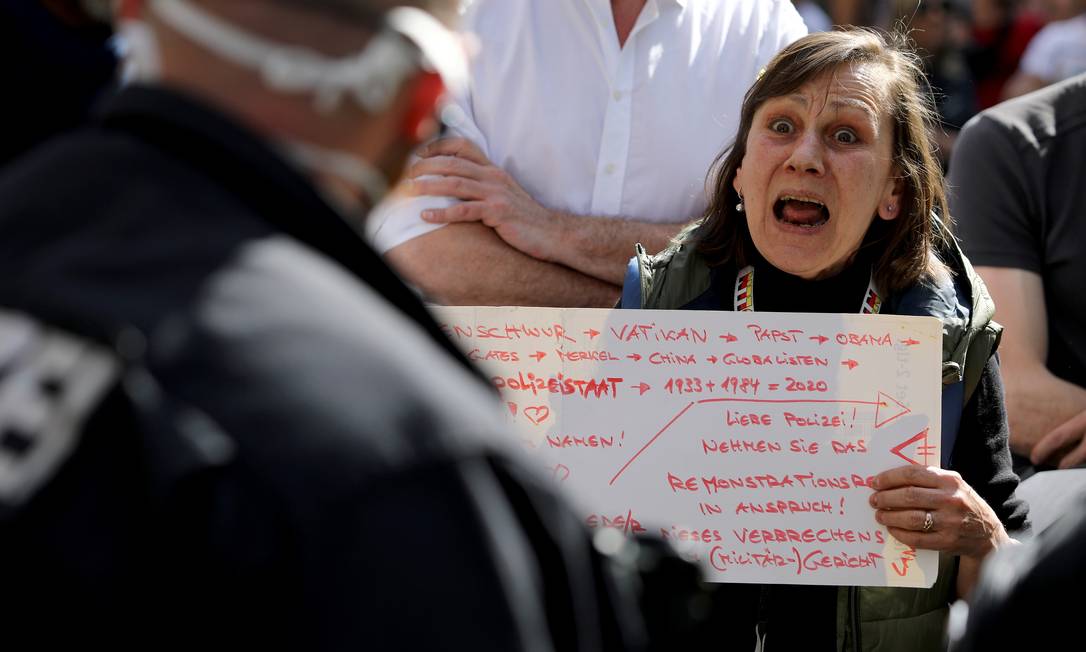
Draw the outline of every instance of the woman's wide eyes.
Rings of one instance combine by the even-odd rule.
[[[795,132],[795,126],[787,119],[780,118],[772,120],[769,124],[770,130],[774,133],[782,135],[788,135]],[[853,144],[858,141],[858,137],[852,129],[846,128],[840,128],[832,132],[832,139],[836,142],[842,144]]]
[[[837,142],[843,144],[854,144],[858,139],[855,133],[849,129],[839,129],[833,133],[833,139]]]
[[[769,126],[774,133],[781,134],[789,134],[793,132],[793,126],[789,121],[782,119],[776,119],[771,122]]]

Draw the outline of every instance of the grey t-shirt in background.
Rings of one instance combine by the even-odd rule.
[[[978,115],[965,126],[956,145],[950,167],[950,207],[963,249],[974,265],[1016,268],[1034,272],[1042,276],[1048,323],[1048,368],[1057,376],[1081,386],[1086,386],[1086,193],[1086,75],[1080,75],[1031,94],[1000,104]]]

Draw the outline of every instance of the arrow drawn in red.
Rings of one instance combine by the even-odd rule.
[[[927,465],[928,457],[933,455],[933,447],[928,444],[928,437],[929,429],[925,428],[924,430],[891,449],[891,453],[914,465]],[[904,454],[902,451],[913,444],[923,441],[923,445],[918,445],[916,448],[917,454],[924,459],[922,463]]]
[[[921,342],[915,339],[909,338],[910,339],[900,340],[900,343],[907,346],[914,346],[920,344]]]
[[[582,332],[590,338],[590,339],[594,339],[596,337],[600,334],[600,332],[590,328],[591,329],[589,329]]]
[[[537,351],[537,352],[528,356],[528,357],[536,359],[537,362],[541,361],[546,355],[546,353],[541,351]]]
[[[878,392],[879,401],[876,408],[875,425],[876,429],[910,412],[910,409],[883,392]]]
[[[626,357],[635,361],[640,361],[642,358],[642,356],[638,354],[634,353],[634,354],[627,355]]]
[[[740,398],[721,398],[703,399],[689,403],[677,414],[636,453],[627,462],[611,479],[609,484],[613,485],[638,457],[657,441],[673,424],[695,405],[717,403],[793,404],[838,404],[871,405],[876,406],[876,428],[910,412],[910,409],[882,392],[878,392],[878,401],[843,400],[835,399],[762,399]],[[641,387],[648,389],[646,384],[642,382]]]
[[[859,363],[852,359],[848,359],[841,362],[841,365],[846,366],[852,371]]]
[[[711,356],[706,359],[707,361],[708,362],[712,364],[716,364],[718,360],[715,356]]]
[[[630,387],[634,388],[639,389],[640,395],[644,396],[644,393],[651,389],[651,386],[643,382],[638,385],[631,385]]]
[[[723,335],[720,335],[719,338],[724,340],[729,343],[737,341],[739,339],[731,333],[727,333]]]
[[[609,485],[613,485],[626,469],[666,431],[691,408],[696,404],[692,401],[677,414],[637,452],[626,463],[610,480]]]
[[[809,339],[817,342],[821,345],[825,343],[829,338],[822,335],[818,335],[814,336],[810,336]]]

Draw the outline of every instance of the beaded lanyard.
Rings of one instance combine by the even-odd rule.
[[[753,311],[754,291],[754,267],[749,265],[739,271],[735,282],[734,299],[734,311]],[[881,299],[878,294],[872,272],[869,278],[868,287],[859,311],[863,314],[878,314],[881,308]]]

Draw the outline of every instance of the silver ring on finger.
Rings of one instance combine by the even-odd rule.
[[[934,517],[932,512],[926,511],[924,516],[924,520],[921,532],[930,532],[934,527]]]

